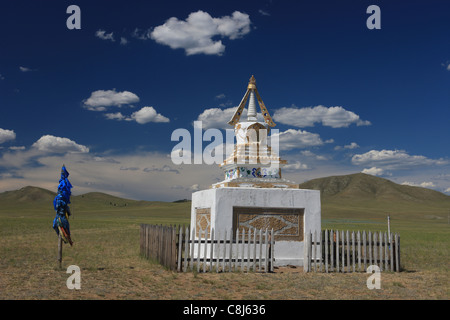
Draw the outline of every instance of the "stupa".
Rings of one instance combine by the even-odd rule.
[[[246,187],[269,188],[298,188],[298,185],[281,177],[281,167],[288,163],[280,158],[278,154],[278,148],[273,149],[268,143],[268,139],[270,132],[270,128],[276,126],[262,100],[257,89],[255,77],[252,76],[247,87],[247,90],[240,104],[228,124],[234,126],[236,140],[236,144],[232,153],[220,166],[224,171],[225,179],[221,182],[214,184],[212,188],[223,187]],[[258,101],[264,122],[258,122],[255,95]],[[247,121],[239,121],[243,113],[247,101],[249,99],[247,117]]]
[[[304,233],[309,232],[321,232],[321,214],[320,191],[302,189],[295,183],[282,177],[282,167],[287,164],[286,160],[281,159],[278,153],[280,148],[272,141],[268,144],[270,128],[276,126],[261,98],[256,86],[256,81],[253,75],[248,84],[247,89],[229,124],[234,126],[236,141],[233,152],[220,165],[224,173],[224,180],[212,185],[210,189],[198,191],[192,194],[191,221],[191,228],[195,229],[192,234],[192,238],[197,238],[206,231],[209,236],[212,229],[223,234],[227,231],[240,229],[249,230],[269,228],[274,230],[275,245],[274,250],[275,266],[283,266],[287,265],[302,266],[304,251]],[[248,102],[246,121],[239,121]],[[258,120],[256,101],[259,105],[263,121]]]

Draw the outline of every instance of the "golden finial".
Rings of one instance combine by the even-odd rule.
[[[252,76],[249,81],[248,88],[249,89],[256,89],[256,81],[254,76],[252,74]]]

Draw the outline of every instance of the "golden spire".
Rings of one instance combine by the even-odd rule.
[[[242,114],[244,108],[250,95],[254,102],[253,94],[255,94],[263,116],[266,124],[271,127],[273,127],[276,125],[273,121],[269,113],[262,100],[256,87],[256,81],[253,74],[249,81],[248,85],[247,90],[238,107],[235,113],[231,119],[228,123],[229,125],[234,126],[237,124]],[[255,110],[252,105],[253,110]]]

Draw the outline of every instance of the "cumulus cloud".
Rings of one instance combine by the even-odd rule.
[[[385,175],[385,170],[381,168],[373,167],[369,168],[367,168],[362,170],[362,174],[363,173],[376,176],[380,176]]]
[[[200,189],[200,188],[199,184],[194,184],[190,186],[189,190],[193,192],[199,191]]]
[[[127,45],[128,41],[125,37],[121,37],[120,40],[120,44],[123,45]]]
[[[293,163],[290,163],[282,167],[282,170],[289,171],[305,170],[309,170],[310,169],[307,164],[302,163],[299,161],[297,161]]]
[[[279,134],[272,133],[272,136],[278,137],[279,142],[280,150],[287,150],[304,148],[323,145],[324,143],[320,137],[319,134],[313,133],[307,131],[301,130],[288,129],[286,131],[278,133]]]
[[[83,101],[85,108],[92,111],[105,111],[107,107],[114,106],[119,106],[126,105],[139,102],[139,97],[135,94],[131,92],[127,91],[118,92],[114,89],[112,90],[99,90],[92,92],[90,97]]]
[[[13,130],[9,130],[0,128],[0,144],[1,144],[7,141],[14,140],[16,137],[16,135],[14,131]]]
[[[412,182],[406,181],[400,184],[404,185],[413,186],[427,188],[434,188],[437,186],[432,182],[428,182],[416,183]]]
[[[381,167],[385,169],[395,170],[396,169],[406,169],[414,167],[420,166],[443,165],[448,164],[448,161],[442,159],[436,160],[428,158],[424,156],[418,155],[410,155],[403,150],[372,150],[363,154],[357,154],[352,157],[352,163],[356,165],[371,166]]]
[[[165,166],[159,167],[161,168],[154,166],[151,168],[144,168],[143,171],[146,172],[164,172],[162,173],[168,172],[172,172],[176,174],[177,174],[181,173],[178,171],[180,170],[174,169],[168,165],[163,165]]]
[[[137,123],[141,124],[145,124],[151,122],[169,122],[170,120],[166,117],[156,112],[156,110],[152,107],[143,107],[138,111],[134,112],[131,116],[131,119],[136,121]]]
[[[95,36],[103,40],[109,40],[113,42],[115,41],[113,34],[113,32],[109,33],[106,33],[106,31],[100,29],[95,32]]]
[[[274,121],[277,122],[298,127],[311,127],[320,122],[324,126],[328,126],[334,128],[348,127],[352,124],[356,124],[358,126],[366,126],[372,124],[368,121],[362,120],[358,115],[351,111],[349,111],[340,106],[330,107],[326,107],[319,105],[320,106],[302,108],[292,107],[288,108],[286,107],[276,110],[273,116]]]
[[[196,121],[202,121],[202,128],[205,129],[213,128],[222,129],[232,129],[233,127],[227,124],[230,120],[236,111],[237,107],[233,107],[224,109],[218,108],[213,108],[205,109],[198,117]],[[247,119],[247,108],[245,108],[241,116],[241,121]],[[258,121],[264,122],[263,116],[258,112],[257,117]]]
[[[13,146],[9,147],[9,150],[17,151],[18,150],[24,150],[26,149],[25,146]]]
[[[34,71],[36,70],[27,67],[19,66],[19,70],[22,72],[29,72]]]
[[[357,143],[353,142],[352,142],[348,145],[341,146],[337,146],[333,149],[336,150],[349,149],[349,150],[358,148],[360,147]]]
[[[118,113],[108,113],[104,114],[105,117],[110,120],[117,120],[119,121],[124,120],[127,118],[120,112],[116,112]]]
[[[89,148],[85,146],[79,144],[67,138],[57,137],[50,135],[44,135],[37,141],[31,146],[40,151],[55,153],[89,153]]]
[[[227,37],[232,40],[239,38],[250,32],[250,20],[249,15],[236,11],[230,16],[226,16],[219,18],[214,18],[206,12],[200,10],[190,14],[186,20],[180,20],[175,17],[171,17],[162,25],[155,27],[147,36],[159,43],[169,46],[173,49],[184,49],[187,55],[201,54],[214,55],[222,55],[225,50],[225,46],[221,40],[213,40],[214,37],[220,36],[223,38]],[[140,38],[145,37],[145,35],[139,35]],[[135,32],[137,38],[138,32]]]
[[[113,113],[107,113],[103,115],[109,120],[126,121],[135,121],[140,124],[145,124],[151,122],[170,122],[170,119],[156,112],[156,110],[152,107],[144,107],[139,110],[133,113],[129,116],[124,116],[121,112]]]

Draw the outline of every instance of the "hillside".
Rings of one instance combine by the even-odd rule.
[[[395,183],[389,180],[360,173],[348,175],[336,176],[316,179],[300,184],[300,188],[321,190],[322,213],[325,217],[330,216],[341,217],[351,215],[359,215],[367,213],[383,213],[387,212],[408,213],[423,213],[446,216],[450,207],[450,196],[430,189],[401,185]],[[188,200],[182,200],[173,202],[141,201],[126,199],[98,192],[93,192],[72,197],[72,209],[77,212],[91,212],[95,211],[112,212],[122,212],[126,214],[137,210],[141,212],[159,211],[160,213],[167,212],[176,207],[178,211],[184,209],[189,216],[189,208],[190,204]],[[25,187],[18,190],[0,193],[0,212],[53,212],[53,200],[56,194],[51,191],[36,187]]]
[[[425,188],[404,185],[400,185],[386,179],[361,173],[339,176],[334,176],[316,179],[300,184],[300,188],[319,190],[321,191],[322,200],[338,200],[353,201],[372,200],[398,202],[416,202],[421,203],[423,202],[450,201],[450,197],[437,191]]]

